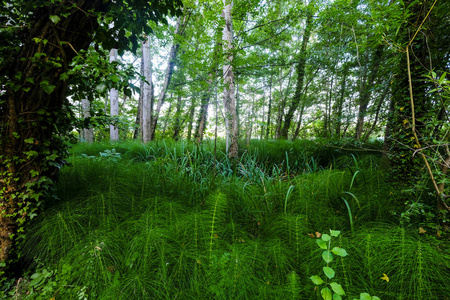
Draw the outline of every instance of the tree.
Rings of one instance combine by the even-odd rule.
[[[119,92],[114,86],[110,91],[110,115],[111,117],[115,117],[119,115]],[[111,124],[110,127],[110,140],[113,141],[118,141],[119,139],[119,133],[118,126],[115,124]],[[112,63],[117,62],[118,58],[118,50],[116,49],[111,49],[110,52],[110,63]]]
[[[309,3],[308,8],[305,25],[299,57],[296,69],[297,75],[297,82],[294,95],[290,106],[285,116],[284,126],[281,129],[281,138],[286,139],[288,138],[288,133],[294,114],[297,109],[303,94],[303,86],[305,75],[306,62],[307,56],[307,48],[309,41],[310,36],[313,28],[313,8],[315,4],[314,0]]]
[[[142,98],[142,104],[140,114],[142,115],[141,122],[142,141],[146,143],[152,140],[152,125],[153,105],[154,99],[153,94],[152,67],[151,57],[150,52],[150,38],[148,37],[144,42],[142,46],[143,75],[145,81],[143,85]]]
[[[221,16],[225,19],[225,24],[223,30],[224,52],[226,56],[226,64],[223,65],[224,90],[223,95],[225,121],[227,145],[227,153],[230,158],[236,158],[238,155],[238,125],[236,105],[235,88],[234,76],[232,62],[233,64],[233,28],[231,11],[232,13],[233,2],[228,0],[223,0],[224,8]]]
[[[0,71],[0,207],[0,273],[4,272],[4,266],[14,260],[15,248],[19,239],[23,237],[25,223],[36,216],[43,205],[46,194],[57,177],[58,170],[63,164],[66,153],[66,144],[62,138],[72,127],[70,106],[67,98],[70,79],[77,71],[77,66],[72,64],[74,57],[83,55],[83,49],[87,49],[93,40],[110,49],[117,45],[119,49],[136,50],[138,37],[144,32],[151,32],[146,20],[160,21],[165,14],[178,12],[174,7],[180,5],[180,0],[151,3],[143,1],[125,0],[108,1],[100,0],[75,0],[69,1],[8,1],[8,7],[2,9],[2,17],[7,25],[0,30]],[[108,20],[114,20],[110,27]],[[125,36],[125,29],[130,32]]]

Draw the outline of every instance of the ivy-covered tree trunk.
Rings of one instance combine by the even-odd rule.
[[[448,196],[444,195],[447,169],[443,155],[447,156],[445,149],[442,154],[437,155],[431,151],[439,145],[439,130],[435,130],[442,121],[440,116],[442,100],[429,90],[436,87],[431,83],[426,81],[424,75],[429,74],[430,70],[439,71],[448,71],[448,58],[442,47],[448,47],[448,42],[442,42],[442,36],[448,36],[448,2],[439,2],[432,11],[433,3],[429,1],[419,2],[410,0],[405,2],[405,8],[408,8],[409,14],[407,21],[399,31],[400,39],[397,43],[408,50],[399,54],[399,61],[392,87],[393,115],[389,125],[390,133],[391,166],[395,177],[400,180],[414,182],[420,178],[424,173],[428,173],[435,188],[437,199],[437,210],[446,210],[450,212],[450,207],[447,202]],[[417,20],[426,20],[422,27]]]
[[[303,35],[302,43],[300,52],[300,56],[298,62],[296,72],[297,70],[297,82],[296,87],[292,101],[289,107],[288,111],[285,116],[285,121],[280,133],[282,139],[287,139],[288,137],[289,128],[290,128],[294,114],[298,107],[302,97],[303,83],[305,78],[305,74],[307,54],[307,48],[312,29],[313,23],[313,13],[310,11],[308,11],[306,21],[305,29]],[[314,3],[312,1],[312,6]]]
[[[0,277],[5,267],[18,254],[13,251],[19,237],[23,236],[25,222],[36,216],[44,197],[63,162],[61,158],[66,154],[66,145],[59,136],[71,127],[68,121],[68,104],[65,98],[67,87],[67,74],[68,66],[77,52],[88,47],[92,40],[91,35],[97,27],[97,16],[85,12],[92,11],[105,11],[109,3],[102,0],[73,0],[70,5],[77,4],[75,8],[68,8],[61,4],[36,9],[33,20],[20,31],[21,41],[3,71],[9,79],[5,91],[1,91],[0,108],[0,262]],[[58,20],[52,16],[70,12],[66,17],[62,17]]]

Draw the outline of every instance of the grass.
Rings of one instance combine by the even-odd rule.
[[[71,152],[70,165],[63,169],[57,187],[57,198],[48,202],[46,209],[30,229],[23,248],[23,259],[35,280],[23,281],[29,291],[29,299],[149,299],[319,299],[309,276],[321,273],[323,262],[313,236],[317,232],[327,232],[330,228],[343,230],[338,242],[349,252],[349,256],[337,261],[337,279],[344,287],[350,300],[365,291],[385,299],[446,299],[450,293],[449,251],[448,242],[419,234],[416,227],[400,227],[398,217],[392,212],[397,209],[395,189],[380,166],[382,160],[377,154],[359,155],[337,148],[327,148],[323,142],[253,142],[241,154],[235,169],[224,153],[224,145],[220,142],[215,156],[213,144],[208,142],[201,146],[180,142],[162,141],[145,146],[132,142],[113,144],[77,144]],[[37,283],[44,269],[53,273]],[[381,279],[384,273],[390,278],[389,283]],[[111,155],[112,148],[120,155]]]

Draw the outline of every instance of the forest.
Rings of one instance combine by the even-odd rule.
[[[0,299],[359,299],[450,300],[450,192],[447,173],[450,166],[450,0],[157,0],[1,0],[0,26]]]

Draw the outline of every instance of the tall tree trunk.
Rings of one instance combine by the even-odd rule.
[[[335,106],[334,110],[336,111],[335,116],[335,122],[334,120],[335,126],[335,135],[339,138],[341,137],[342,115],[344,101],[345,97],[346,87],[346,83],[348,75],[349,69],[349,64],[344,64],[342,74],[343,72],[342,77],[340,89],[340,95],[339,99],[335,102]]]
[[[143,71],[145,80],[143,92],[142,104],[142,108],[141,112],[142,116],[141,120],[142,126],[141,125],[142,139],[143,143],[146,143],[152,140],[152,134],[151,117],[153,113],[153,104],[154,100],[153,95],[152,72],[152,64],[150,50],[150,40],[149,36],[143,44],[143,50],[142,58],[144,66],[144,70]]]
[[[224,52],[226,55],[227,64],[223,66],[224,90],[223,95],[226,130],[229,143],[227,150],[229,158],[237,158],[238,154],[238,125],[235,92],[234,74],[232,64],[234,58],[233,51],[233,31],[231,10],[232,11],[233,2],[229,0],[223,0],[224,8],[222,14],[225,20],[225,25],[223,30]]]
[[[269,100],[267,118],[267,122],[266,135],[266,139],[268,139],[270,134],[271,117],[272,99],[272,87],[273,73],[271,73],[271,75],[269,85]]]
[[[87,49],[92,40],[90,35],[98,26],[96,15],[84,13],[91,10],[98,11],[106,10],[109,4],[101,0],[83,1],[73,0],[77,7],[68,10],[67,6],[53,5],[39,10],[20,33],[22,40],[10,63],[4,61],[7,65],[2,74],[10,79],[10,83],[20,87],[30,87],[29,90],[12,88],[8,85],[0,94],[0,247],[0,278],[5,271],[4,263],[9,265],[14,258],[14,248],[18,241],[17,229],[23,230],[25,224],[38,213],[51,183],[55,180],[58,169],[63,165],[62,157],[66,151],[66,145],[62,140],[57,138],[67,127],[67,112],[70,106],[65,97],[68,84],[66,80],[60,80],[60,74],[68,71],[73,57],[82,49]],[[31,58],[38,54],[45,53],[47,57],[58,59],[62,66],[50,66],[41,60],[37,61]],[[50,16],[70,12],[67,17],[61,18],[57,25],[51,21]],[[32,78],[37,85],[31,85],[28,80]],[[16,76],[19,73],[27,76]]]
[[[154,140],[158,120],[161,108],[165,100],[167,91],[171,80],[175,64],[176,57],[179,49],[179,44],[175,39],[170,49],[167,64],[164,81],[161,91],[159,95],[157,104],[155,110],[151,116],[152,120],[151,121],[150,140]],[[183,19],[183,23],[181,23],[181,17],[178,17],[174,34],[175,38],[178,35],[182,35],[187,21],[187,15],[185,15]]]
[[[182,110],[182,101],[181,95],[178,95],[177,100],[176,108],[175,112],[174,131],[172,137],[173,139],[177,141],[179,139],[179,135],[181,130],[181,126],[182,124],[180,118],[181,118]]]
[[[138,139],[139,135],[140,136],[142,140],[142,107],[143,103],[144,87],[144,81],[141,77],[140,82],[140,90],[138,104],[136,117],[135,122],[135,130],[133,135],[133,139]],[[143,78],[145,76],[144,73],[144,60],[142,56],[141,59],[140,74]],[[142,45],[142,49],[143,51],[145,41]]]
[[[187,139],[189,141],[191,141],[193,125],[193,121],[195,112],[196,100],[195,102],[193,97],[192,99],[193,100],[192,102],[189,110],[189,114],[187,120],[188,118]]]
[[[297,108],[300,102],[302,96],[303,84],[305,76],[306,63],[307,55],[307,48],[313,25],[313,13],[309,10],[307,13],[305,28],[303,36],[301,50],[299,60],[297,66],[297,76],[298,74],[296,89],[294,94],[293,99],[285,118],[284,124],[281,130],[281,139],[288,139],[288,132],[291,125],[292,119]],[[312,2],[309,4],[313,4],[313,0]]]
[[[370,68],[367,70],[370,74],[367,80],[365,75],[361,81],[360,90],[359,105],[357,121],[355,139],[360,140],[363,132],[364,120],[371,97],[372,92],[372,88],[378,75],[379,66],[380,66],[384,51],[384,45],[378,45],[375,49],[372,62],[364,68]]]
[[[117,89],[113,88],[110,91],[110,115],[111,117],[115,117],[119,115],[119,93]],[[110,140],[113,141],[118,141],[119,139],[119,131],[117,125],[112,125],[111,123],[110,128]],[[110,52],[110,63],[114,62],[118,60],[118,50],[116,49],[111,49]]]
[[[284,78],[281,73],[280,75],[281,77],[279,81],[280,85],[279,90],[280,94],[280,98],[278,106],[278,112],[275,131],[275,136],[276,140],[281,138],[281,133],[282,125],[284,114],[285,106],[286,108],[287,99],[290,93],[291,80],[293,71],[293,67],[291,67],[288,73],[289,77],[287,87],[283,95],[283,78]],[[282,69],[281,72],[282,74]]]
[[[93,134],[93,129],[90,125],[89,128],[83,128],[83,138],[86,142],[91,143],[93,142],[94,135]],[[82,106],[83,118],[86,119],[90,118],[90,101],[86,99],[82,99]]]
[[[294,134],[292,138],[292,141],[295,141],[297,138],[299,134],[301,128],[302,120],[303,115],[305,107],[305,103],[303,102],[301,106],[301,107],[297,124]]]
[[[207,90],[203,95],[201,101],[201,105],[200,112],[197,123],[194,136],[196,140],[197,143],[201,143],[203,139],[204,132],[206,127],[207,115],[213,86],[212,84],[212,80],[211,78],[208,82],[208,86]]]

